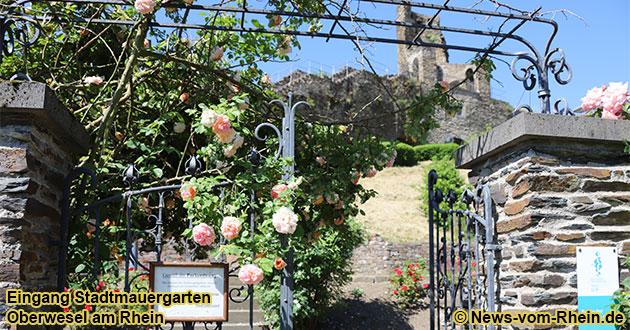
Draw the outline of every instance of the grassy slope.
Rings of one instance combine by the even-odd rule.
[[[357,217],[365,226],[368,233],[377,234],[389,241],[428,241],[428,222],[419,207],[421,202],[418,198],[421,192],[411,186],[425,184],[423,166],[430,166],[431,162],[424,162],[419,165],[411,167],[394,167],[385,169],[372,178],[362,178],[360,183],[367,189],[375,189],[379,194],[362,205],[361,208],[367,215]],[[460,171],[461,175],[466,178],[467,171]]]

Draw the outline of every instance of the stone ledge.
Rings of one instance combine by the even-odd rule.
[[[34,122],[49,130],[62,143],[71,151],[78,155],[86,154],[89,149],[89,135],[83,127],[57,98],[53,91],[46,84],[33,82],[5,82],[0,82],[0,126],[16,124],[26,124]]]
[[[532,113],[521,113],[495,128],[468,144],[459,148],[455,155],[456,168],[470,169],[481,164],[491,157],[504,152],[526,142],[537,140],[551,143],[556,142],[595,142],[599,144],[605,143],[609,147],[618,147],[623,150],[623,138],[630,140],[630,121],[614,120],[595,118]]]

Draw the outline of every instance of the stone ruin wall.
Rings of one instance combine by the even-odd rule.
[[[494,128],[511,117],[512,108],[508,103],[490,98],[490,85],[481,71],[473,75],[474,65],[449,63],[447,50],[419,46],[408,49],[406,45],[398,45],[398,66],[399,74],[379,77],[368,71],[345,67],[330,76],[325,76],[298,71],[293,72],[276,83],[272,89],[283,99],[289,92],[293,93],[295,101],[302,100],[308,101],[314,106],[310,109],[302,108],[297,112],[308,120],[319,122],[343,122],[360,119],[374,118],[356,123],[354,128],[361,127],[369,134],[373,134],[390,141],[406,135],[404,126],[406,119],[405,112],[399,112],[389,116],[378,116],[398,109],[389,94],[384,90],[383,85],[397,98],[412,101],[421,88],[428,91],[436,82],[444,80],[452,85],[465,80],[463,84],[452,92],[452,95],[463,103],[463,110],[454,117],[447,116],[444,111],[439,111],[434,115],[441,127],[431,131],[427,139],[427,143],[463,142],[486,130],[489,123]],[[427,23],[429,17],[412,12],[408,6],[398,6],[397,20],[412,22]],[[421,41],[445,44],[444,36],[438,31],[426,30],[421,37]],[[398,37],[411,41],[420,29],[414,28],[398,28]],[[439,26],[439,18],[433,23]]]

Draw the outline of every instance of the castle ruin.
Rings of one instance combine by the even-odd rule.
[[[405,135],[406,114],[397,107],[392,98],[410,101],[423,89],[430,89],[436,82],[446,81],[452,85],[464,82],[450,93],[463,103],[462,111],[451,117],[442,110],[435,113],[434,117],[441,126],[430,131],[426,143],[462,142],[487,129],[488,124],[494,127],[511,117],[512,108],[508,103],[490,98],[490,84],[481,70],[474,74],[475,66],[470,64],[449,63],[446,49],[431,47],[398,45],[398,74],[378,76],[368,71],[345,67],[330,76],[296,71],[283,78],[273,86],[273,90],[282,96],[292,91],[296,100],[306,100],[315,106],[300,115],[310,120],[322,122],[346,122],[355,121],[353,127],[392,141]],[[415,22],[427,24],[431,17],[412,12],[410,6],[397,6],[397,21]],[[426,29],[418,40],[426,42],[445,44],[445,38],[439,30]],[[414,27],[404,27],[398,26],[397,33],[399,39],[412,40],[421,29]],[[431,25],[439,25],[439,18],[435,18]],[[384,118],[382,113],[395,113]],[[385,92],[384,87],[391,92]]]

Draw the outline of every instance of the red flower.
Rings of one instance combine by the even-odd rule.
[[[134,268],[133,267],[129,267],[129,271],[134,271]]]
[[[419,268],[419,264],[415,264],[417,265],[415,266]]]
[[[417,290],[414,291],[418,294],[419,294],[421,293]]]
[[[393,292],[395,295],[398,293],[398,290],[395,289]]]
[[[85,308],[86,310],[91,311],[92,309],[93,308],[89,305],[86,305]]]
[[[414,277],[410,278],[415,282],[418,280]]]
[[[471,274],[472,277],[476,277],[476,274],[472,273],[474,274]]]
[[[95,291],[99,291],[101,288],[100,284],[99,286],[98,284],[95,289],[97,290]]]
[[[99,281],[99,284],[102,288],[104,286],[104,282],[103,281]]]
[[[120,292],[120,290],[119,289],[115,289],[114,292]]]
[[[67,308],[63,308],[64,313],[65,312],[67,312],[71,309]]]
[[[413,271],[409,271],[408,273],[411,277],[412,276],[415,274]]]
[[[68,288],[66,287],[64,287],[64,292],[67,292],[68,290]]]
[[[473,261],[471,264],[472,266],[476,266],[476,262]]]
[[[404,291],[408,289],[408,287],[406,286],[402,286],[401,289],[402,290]]]
[[[273,187],[272,190],[271,194],[273,198],[281,200],[281,199],[278,194],[288,189],[288,186],[285,184],[280,184]]]
[[[423,279],[423,276],[421,275],[418,276],[419,279]]]
[[[422,285],[424,289],[427,289],[429,286],[429,284],[425,283]]]
[[[412,264],[408,266],[408,268],[413,269],[414,265]]]

